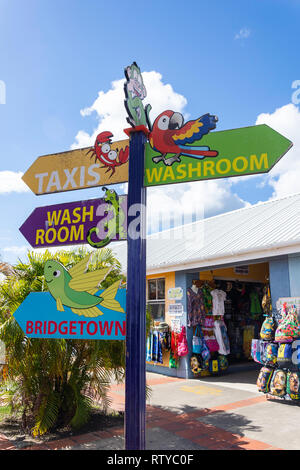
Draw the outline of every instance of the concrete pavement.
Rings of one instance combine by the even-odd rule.
[[[147,381],[152,389],[152,394],[147,406],[147,449],[158,450],[201,450],[205,449],[248,450],[288,450],[300,449],[300,407],[267,400],[265,395],[257,392],[255,385],[259,368],[255,368],[244,372],[238,371],[223,376],[186,380],[147,373]],[[124,449],[123,429],[110,428],[106,431],[90,433],[44,444],[28,447],[28,450],[43,449],[59,449],[88,450],[92,449],[119,450]],[[113,410],[124,410],[125,394],[124,385],[113,385],[110,392]],[[15,444],[0,436],[0,449],[17,448]]]

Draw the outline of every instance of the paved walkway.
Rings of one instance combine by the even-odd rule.
[[[147,449],[160,450],[201,450],[205,449],[216,450],[265,450],[300,449],[300,407],[267,400],[265,396],[257,392],[255,384],[258,370],[235,373],[221,377],[211,377],[200,380],[187,380],[167,377],[151,373],[147,374],[147,381],[152,389],[152,395],[147,406]],[[106,431],[94,432],[29,447],[28,450],[64,449],[81,450],[101,449],[110,450],[124,450],[123,428],[111,428]],[[125,393],[123,385],[115,385],[111,387],[112,408],[116,410],[124,410]],[[17,448],[11,441],[0,435],[0,450]]]

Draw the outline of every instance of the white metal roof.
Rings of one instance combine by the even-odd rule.
[[[280,199],[275,199],[226,213],[152,235],[147,236],[147,274],[201,268],[252,260],[292,253],[300,253],[300,192]],[[126,271],[127,259],[127,251],[126,242],[121,242],[110,245],[122,264],[123,271]]]

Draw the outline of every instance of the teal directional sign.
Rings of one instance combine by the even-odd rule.
[[[117,280],[105,289],[98,288],[113,268],[105,267],[92,271],[88,270],[90,255],[87,256],[68,270],[61,263],[54,259],[46,261],[44,268],[44,274],[49,292],[38,292],[30,293],[16,311],[14,315],[18,323],[26,335],[33,338],[98,339],[125,339],[126,315],[126,288],[120,288],[121,281]]]
[[[29,294],[14,314],[16,320],[26,335],[32,338],[77,339],[110,340],[125,340],[126,326],[126,317],[125,313],[113,311],[103,307],[99,308],[99,316],[94,318],[81,316],[72,312],[71,308],[65,307],[64,312],[57,311],[55,301],[49,292],[37,292]],[[125,310],[126,306],[126,289],[120,289],[116,295],[116,299]],[[96,295],[100,295],[104,291],[99,291]]]

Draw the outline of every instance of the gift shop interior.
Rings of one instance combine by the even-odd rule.
[[[148,280],[148,303],[152,308],[152,325],[147,343],[147,362],[172,369],[188,367],[190,371],[190,376],[195,378],[215,374],[230,373],[230,366],[238,365],[242,367],[252,362],[251,351],[252,340],[259,337],[262,324],[271,310],[271,302],[269,282],[269,264],[265,262],[255,264],[208,270],[190,274],[189,280],[183,293],[182,300],[176,303],[168,299],[166,284],[171,282],[168,275],[164,278]],[[155,290],[155,282],[161,300],[151,300],[149,292],[149,282],[151,289]],[[185,311],[180,311],[180,304]]]

